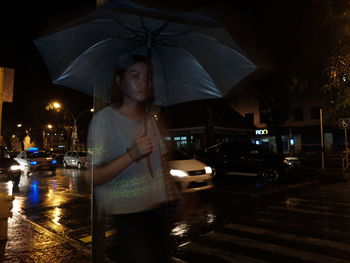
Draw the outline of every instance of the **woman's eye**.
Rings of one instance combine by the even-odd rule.
[[[132,72],[131,77],[136,79],[141,77],[140,74],[134,73],[133,74]]]

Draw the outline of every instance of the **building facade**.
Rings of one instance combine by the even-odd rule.
[[[344,131],[337,127],[330,126],[324,119],[324,109],[322,109],[322,98],[320,92],[313,92],[309,90],[304,92],[303,96],[295,102],[290,110],[289,116],[282,128],[282,135],[283,149],[285,154],[301,154],[307,152],[318,152],[322,150],[321,131],[323,131],[323,146],[326,153],[333,153],[340,152],[344,147]],[[257,127],[251,142],[264,145],[269,148],[275,150],[276,148],[276,141],[274,131],[267,125],[266,118],[267,112],[261,107],[258,98],[253,94],[248,94],[244,99],[236,100],[231,104],[233,108]]]
[[[229,102],[223,99],[205,100],[186,103],[162,109],[159,115],[159,123],[162,134],[166,142],[186,151],[191,154],[203,151],[207,148],[218,143],[223,142],[249,141],[255,131],[256,127],[231,107]]]

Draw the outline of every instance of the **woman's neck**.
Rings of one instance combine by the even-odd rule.
[[[140,103],[126,104],[123,103],[119,109],[118,110],[119,113],[121,113],[131,119],[136,121],[144,118],[145,114],[145,108],[144,103]]]

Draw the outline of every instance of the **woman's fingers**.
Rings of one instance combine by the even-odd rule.
[[[152,142],[149,136],[143,136],[136,139],[135,144],[138,148],[142,156],[143,154],[144,156],[149,154],[153,151],[153,147]]]

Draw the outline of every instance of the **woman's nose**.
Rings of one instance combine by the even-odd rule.
[[[146,86],[147,82],[147,79],[145,78],[141,78],[140,84],[143,86]]]

